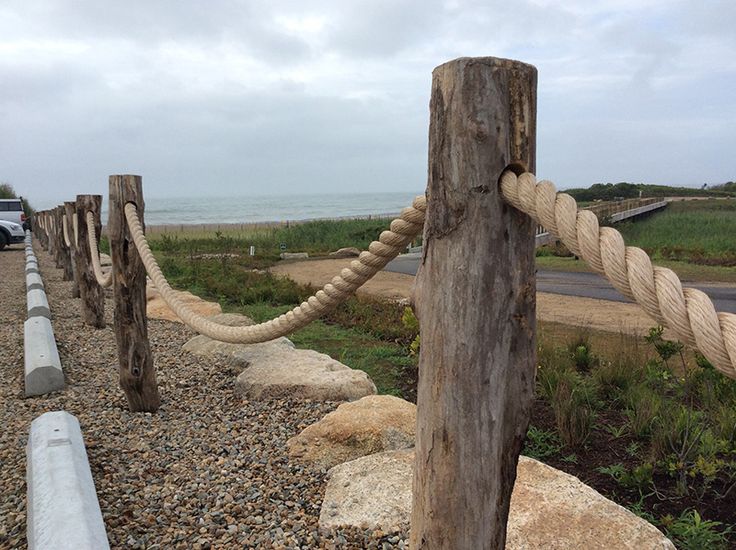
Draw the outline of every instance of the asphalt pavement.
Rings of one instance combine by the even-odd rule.
[[[541,292],[624,302],[632,302],[617,292],[605,278],[597,274],[581,272],[568,272],[545,270],[537,270],[537,290]],[[736,313],[736,286],[713,286],[683,283],[685,286],[694,287],[706,293],[713,301],[717,311]],[[394,272],[415,275],[421,260],[421,253],[414,253],[401,255],[387,265],[384,270]]]

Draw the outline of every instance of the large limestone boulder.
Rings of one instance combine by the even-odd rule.
[[[350,401],[376,393],[376,387],[364,371],[354,370],[324,354],[312,350],[294,349],[275,353],[254,353],[250,356],[249,365],[236,379],[236,392],[250,399],[288,398],[322,401]]]
[[[675,550],[675,546],[655,527],[622,507],[607,499],[575,477],[526,457],[520,457],[509,517],[506,550],[567,550],[573,548],[605,550],[620,549]],[[320,527],[329,528],[346,525],[394,530],[398,527],[407,527],[410,520],[414,450],[386,452],[368,456],[331,468],[319,521]]]
[[[385,395],[370,395],[353,402],[341,404],[336,410],[328,414],[320,421],[308,427],[287,442],[288,453],[292,459],[313,463],[323,469],[367,455],[385,451],[414,447],[416,418],[416,405],[397,397]]]
[[[158,292],[150,283],[146,288],[147,308],[147,316],[151,319],[159,319],[177,322],[183,322],[179,318],[169,307]],[[222,313],[221,307],[218,303],[208,302],[197,296],[185,291],[177,291],[180,299],[186,304],[188,308],[201,315],[207,317]]]
[[[334,467],[328,473],[329,478],[319,518],[320,528],[333,528],[341,526],[355,526],[361,528],[379,528],[385,531],[394,531],[409,525],[412,500],[412,476],[414,460],[414,449],[397,450],[369,455]]]
[[[351,401],[376,393],[376,387],[365,372],[352,369],[324,354],[310,350],[296,349],[287,338],[280,338],[270,342],[255,344],[232,344],[214,341],[202,334],[191,339],[183,346],[183,350],[203,356],[217,357],[232,366],[243,369],[236,379],[236,393],[250,399],[288,398],[324,401]],[[211,317],[214,321],[233,326],[252,324],[248,318],[233,314],[222,314]]]

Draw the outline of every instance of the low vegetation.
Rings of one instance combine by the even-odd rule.
[[[373,239],[389,227],[390,219],[377,218],[373,219],[323,220],[268,226],[236,227],[210,231],[200,230],[177,233],[173,227],[171,232],[156,232],[151,235],[151,250],[167,253],[194,254],[215,253],[248,254],[251,246],[255,247],[256,256],[263,261],[272,263],[278,259],[280,252],[307,252],[311,255],[321,255],[345,247],[357,247],[365,250]]]
[[[736,383],[715,371],[705,359],[684,349],[680,344],[663,340],[661,329],[655,327],[645,341],[622,335],[591,332],[543,322],[539,328],[539,369],[537,379],[537,397],[524,453],[572,474],[661,528],[682,548],[727,548],[735,542],[732,512],[736,507]],[[297,345],[321,351],[348,365],[367,371],[381,392],[416,400],[418,325],[411,311],[398,304],[354,297],[331,314],[290,336]],[[191,290],[207,298],[218,300],[226,311],[242,312],[259,321],[278,315],[302,301],[314,290],[285,279],[278,279],[260,269],[257,257],[204,257],[195,252],[187,255],[158,252],[161,267],[174,286]]]

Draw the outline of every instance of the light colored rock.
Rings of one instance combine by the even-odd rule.
[[[179,318],[168,306],[163,299],[158,291],[153,286],[148,285],[146,290],[147,306],[147,316],[151,319],[159,319],[177,322],[182,322]],[[222,313],[221,307],[218,303],[208,302],[189,292],[182,291],[178,291],[179,298],[186,304],[188,308],[201,315],[206,316],[210,316]]]
[[[675,550],[675,546],[655,527],[602,495],[576,478],[530,458],[520,456],[508,523],[506,550],[567,550],[573,548],[592,550],[628,549]],[[331,468],[319,521],[321,528],[332,528],[344,525],[392,530],[397,526],[407,527],[410,520],[414,450],[386,452],[368,456]]]
[[[236,379],[236,392],[249,399],[263,399],[285,397],[325,401],[349,401],[376,393],[375,386],[366,373],[348,367],[324,354],[309,350],[296,349],[286,337],[259,344],[230,344],[216,341],[201,335],[193,338],[183,346],[183,350],[200,355],[216,357],[226,361],[229,365],[243,369]],[[248,318],[232,314],[221,314],[211,318],[217,322],[234,326],[252,324]]]
[[[585,548],[589,550],[630,549],[675,550],[675,546],[655,527],[636,515],[608,499],[575,477],[527,457],[520,457],[517,473],[517,479],[512,496],[510,516],[507,537],[507,548],[515,550],[566,550],[570,548]]]
[[[329,257],[338,258],[359,257],[361,251],[355,247],[349,247],[345,248],[341,248],[336,251],[329,253]]]
[[[338,464],[364,456],[384,451],[404,449],[414,446],[416,422],[416,405],[397,397],[385,395],[369,395],[356,401],[342,404],[318,422],[309,426],[286,443],[291,458],[313,463],[322,468],[330,468]]]
[[[284,252],[280,254],[280,259],[284,260],[307,259],[309,257],[308,253],[304,252],[301,252],[293,253]]]
[[[376,387],[364,371],[354,370],[324,354],[312,350],[295,349],[272,353],[264,353],[265,350],[252,351],[248,366],[236,379],[236,392],[250,399],[289,398],[320,401],[350,401],[376,393]]]
[[[100,266],[111,266],[112,264],[111,258],[108,254],[102,253],[100,253]]]
[[[412,477],[414,458],[414,450],[400,450],[373,454],[334,467],[328,472],[329,477],[319,519],[319,526],[324,529],[346,526],[353,526],[361,528],[379,528],[385,531],[393,531],[409,525],[412,500]]]

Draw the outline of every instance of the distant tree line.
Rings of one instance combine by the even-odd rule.
[[[736,196],[736,182],[732,182],[699,188],[676,187],[663,185],[645,184],[636,184],[625,182],[613,183],[597,183],[586,189],[582,188],[569,189],[565,191],[578,201],[589,202],[600,200],[605,201],[643,197],[690,196],[702,196],[719,197]]]
[[[7,183],[0,183],[0,199],[5,199],[18,198],[13,186]],[[27,217],[30,218],[32,217],[35,211],[31,206],[27,200],[28,199],[23,198],[22,201],[24,211]]]

